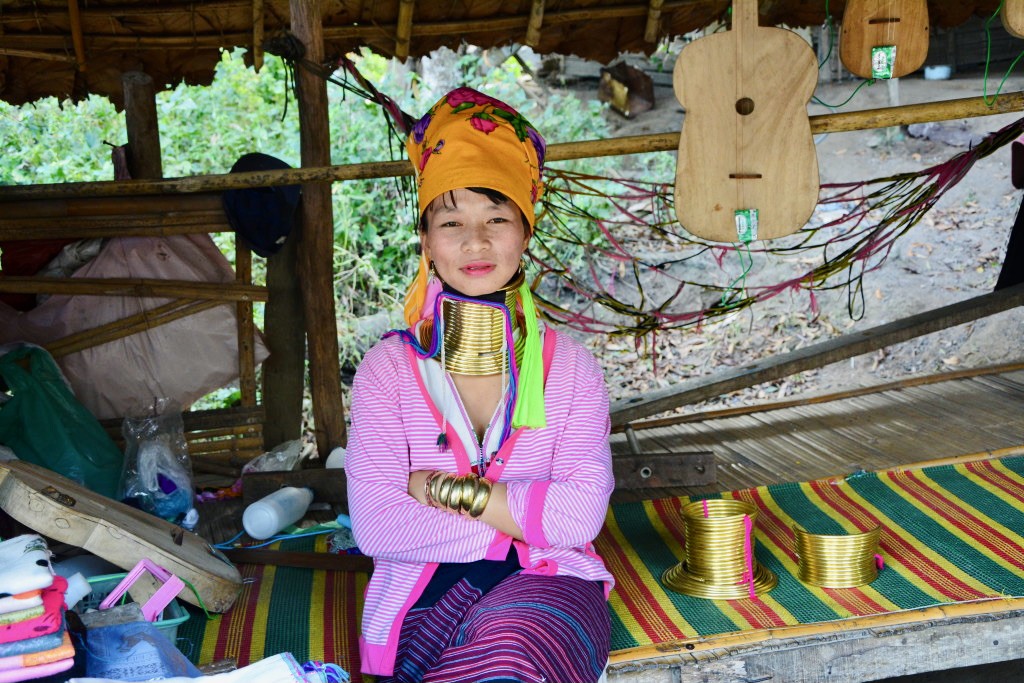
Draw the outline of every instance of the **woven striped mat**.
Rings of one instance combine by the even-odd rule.
[[[353,681],[359,683],[358,638],[363,595],[369,576],[364,573],[332,571],[245,564],[238,566],[243,579],[243,588],[232,609],[208,619],[201,611],[189,606],[190,618],[178,628],[178,646],[195,664],[205,664],[224,659],[234,659],[240,667],[278,653],[291,652],[300,663],[316,660],[337,664],[353,675]],[[327,537],[290,539],[271,545],[269,549],[327,552]]]
[[[802,624],[832,623],[941,605],[1002,601],[1024,594],[1024,456],[856,475],[840,480],[774,485],[712,496],[745,500],[758,506],[754,551],[759,562],[779,576],[776,588],[754,599],[706,600],[676,593],[661,586],[661,573],[683,559],[681,507],[692,499],[674,498],[613,505],[596,545],[618,582],[610,597],[613,662],[630,661],[666,651],[665,645],[738,633],[766,632]],[[245,584],[232,610],[208,620],[198,611],[178,629],[179,647],[198,665],[232,657],[241,666],[279,652],[290,652],[301,662],[314,658],[341,665],[358,681],[358,622],[367,574],[266,566],[240,565]],[[813,533],[842,534],[883,526],[880,549],[886,565],[874,582],[861,588],[821,589],[800,583],[792,530],[797,523]],[[283,549],[325,551],[325,538],[289,540]]]
[[[1000,604],[1024,594],[1024,456],[874,473],[862,473],[843,479],[766,486],[714,496],[744,500],[757,506],[755,554],[759,562],[779,576],[776,588],[753,599],[710,600],[680,595],[660,585],[661,573],[683,560],[683,523],[680,510],[689,498],[662,499],[613,506],[596,545],[619,584],[611,595],[613,662],[621,662],[665,652],[664,644],[724,634],[860,618],[934,606],[993,600]],[[880,549],[885,565],[874,582],[859,588],[821,589],[800,582],[792,528],[795,523],[816,534],[845,534],[882,526]]]

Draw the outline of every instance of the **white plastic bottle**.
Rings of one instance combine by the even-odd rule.
[[[261,540],[269,538],[288,526],[300,520],[313,500],[314,494],[311,488],[284,487],[247,506],[243,514],[243,526],[247,534],[254,539]]]

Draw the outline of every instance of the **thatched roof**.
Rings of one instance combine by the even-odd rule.
[[[123,72],[141,70],[153,77],[159,89],[179,83],[209,84],[221,47],[249,47],[289,26],[289,0],[211,0],[207,2],[132,0],[3,0],[0,4],[0,99],[16,105],[49,96],[79,98],[94,92],[121,103]],[[322,0],[326,55],[340,55],[365,45],[384,55],[421,56],[442,46],[455,47],[464,42],[485,47],[517,43],[531,44],[540,53],[572,54],[607,64],[622,52],[652,52],[660,38],[685,34],[721,19],[729,7],[728,0],[442,0]],[[824,0],[760,0],[761,25],[813,26],[825,22]],[[956,26],[974,15],[992,14],[999,0],[929,0],[930,21],[934,27]],[[846,0],[832,0],[829,9],[838,22]],[[542,18],[531,27],[531,8],[543,7]]]

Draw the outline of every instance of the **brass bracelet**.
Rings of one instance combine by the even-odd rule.
[[[437,503],[432,494],[432,483],[442,472],[439,470],[432,470],[426,477],[424,481],[424,492],[425,504],[431,507],[437,507]]]
[[[476,488],[470,505],[467,510],[468,515],[472,518],[478,518],[484,511],[491,495],[492,487],[492,482],[484,478],[478,478]]]
[[[448,507],[448,501],[454,481],[454,475],[448,474],[446,474],[440,477],[436,492],[435,499],[441,507]]]
[[[425,497],[431,506],[447,509],[458,514],[467,514],[473,518],[480,517],[489,501],[492,485],[490,481],[471,474],[462,475],[433,471],[428,475],[425,485]]]

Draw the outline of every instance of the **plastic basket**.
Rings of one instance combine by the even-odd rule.
[[[127,576],[127,572],[89,577],[87,580],[93,590],[87,595],[75,606],[74,611],[81,613],[91,609],[97,609],[100,604],[118,585]],[[175,598],[167,605],[157,620],[152,623],[172,644],[176,644],[178,626],[188,620],[189,615]]]

